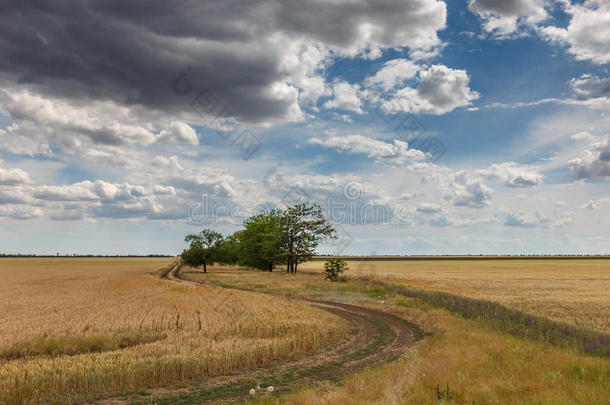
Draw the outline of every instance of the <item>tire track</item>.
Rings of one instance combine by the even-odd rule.
[[[242,370],[229,376],[222,376],[206,379],[205,384],[185,390],[158,389],[149,391],[150,396],[128,400],[108,400],[98,403],[111,404],[185,404],[206,403],[218,401],[233,401],[247,398],[249,389],[259,383],[264,386],[273,385],[276,391],[284,392],[297,386],[324,380],[338,381],[348,375],[378,366],[396,359],[405,351],[416,343],[423,335],[418,327],[394,315],[381,311],[349,304],[325,300],[300,299],[313,307],[326,311],[343,318],[352,324],[353,332],[343,339],[315,354],[296,361],[275,361],[268,365],[254,369]],[[213,286],[213,284],[183,278],[180,273],[183,264],[177,262],[159,275],[163,279],[176,282]]]

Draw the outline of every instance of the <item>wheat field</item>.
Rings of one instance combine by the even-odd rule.
[[[598,259],[566,260],[524,260],[349,260],[350,271],[347,276],[379,278],[428,290],[444,291],[468,297],[495,301],[512,308],[555,320],[610,334],[610,260]],[[300,266],[301,271],[322,272],[324,261],[311,261]]]
[[[161,387],[193,379],[225,374],[240,368],[259,365],[273,359],[297,357],[308,351],[313,351],[348,331],[348,325],[330,314],[284,299],[253,293],[223,289],[211,286],[196,286],[159,279],[148,273],[168,265],[173,259],[48,258],[0,259],[0,312],[2,316],[0,327],[0,404],[28,404],[71,403],[103,397],[133,393],[152,387]]]

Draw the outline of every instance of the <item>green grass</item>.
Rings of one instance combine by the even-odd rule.
[[[386,294],[397,294],[402,296],[419,300],[435,308],[441,308],[467,319],[477,320],[494,328],[515,336],[543,342],[558,347],[572,348],[587,354],[602,357],[610,357],[610,337],[602,333],[582,328],[565,323],[556,322],[548,319],[505,307],[498,303],[492,301],[470,298],[445,292],[424,290],[378,281],[372,282],[379,286],[380,291],[385,291]]]

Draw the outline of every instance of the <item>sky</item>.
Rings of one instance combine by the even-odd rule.
[[[209,227],[227,234],[237,230],[248,215],[301,202],[318,203],[337,228],[339,238],[322,243],[321,254],[610,254],[610,2],[606,0],[336,0],[186,1],[57,0],[53,2],[3,1],[0,7],[0,253],[73,254],[177,254],[185,247],[184,235]]]

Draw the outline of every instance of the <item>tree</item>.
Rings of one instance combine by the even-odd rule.
[[[347,264],[347,263],[344,259],[338,258],[333,259],[329,259],[324,265],[325,279],[329,279],[332,282],[336,282],[339,278],[340,274],[350,269]]]
[[[239,239],[239,233],[242,231],[237,231],[224,239],[219,248],[218,261],[223,264],[232,265],[237,265],[239,260],[239,254],[241,247]]]
[[[198,267],[203,265],[204,273],[207,273],[207,264],[218,260],[220,251],[220,247],[223,241],[223,235],[210,229],[203,229],[200,233],[194,234],[190,234],[185,237],[185,241],[190,243],[189,248],[184,250],[181,256],[183,263],[192,267]]]
[[[238,264],[270,271],[277,265],[286,263],[287,273],[296,273],[298,264],[311,259],[322,238],[335,238],[335,231],[331,223],[324,217],[321,207],[316,204],[300,204],[284,209],[271,210],[251,217],[244,221],[244,229],[236,232],[225,239],[221,234],[209,229],[205,229],[200,233],[187,235],[184,240],[190,243],[190,247],[182,252],[182,259],[185,264],[195,267],[202,266],[207,273],[207,263],[217,262],[227,264]]]
[[[298,264],[311,259],[321,240],[325,238],[335,238],[336,232],[332,225],[324,216],[321,207],[317,204],[308,204],[304,203],[289,207],[282,212],[282,223],[283,233],[282,244],[286,254],[287,273],[296,273]]]
[[[239,247],[239,252],[238,256],[240,264],[264,270],[272,271],[274,266],[285,262],[286,258],[286,254],[282,247],[283,235],[283,224],[282,212],[278,210],[272,210],[249,218],[244,223],[245,229],[238,233]]]

